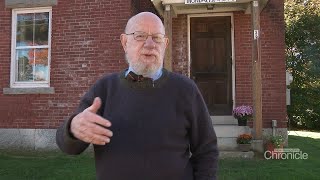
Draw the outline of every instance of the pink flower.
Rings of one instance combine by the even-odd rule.
[[[250,117],[253,115],[253,110],[251,106],[247,106],[244,105],[240,106],[239,106],[233,109],[233,116],[238,119],[238,118],[247,117],[245,116]]]

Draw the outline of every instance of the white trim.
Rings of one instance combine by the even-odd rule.
[[[51,46],[47,45],[39,45],[37,46],[25,46],[21,47],[21,46],[14,48],[17,49],[24,49],[37,48],[48,48]]]
[[[12,9],[12,25],[11,46],[11,58],[10,79],[10,87],[13,88],[19,88],[24,87],[22,88],[43,87],[50,87],[50,83],[51,55],[51,47],[52,25],[52,7],[36,7],[34,8],[20,8]],[[15,81],[17,70],[18,63],[16,61],[16,49],[24,49],[29,47],[36,48],[48,48],[48,66],[47,81],[45,82],[17,82]],[[48,41],[48,45],[30,46],[16,47],[16,37],[17,19],[17,15],[23,13],[40,13],[43,12],[48,12],[49,14],[49,18]]]
[[[195,14],[189,15],[187,16],[188,36],[188,76],[190,79],[191,57],[191,49],[190,51],[191,46],[191,42],[190,37],[191,37],[190,32],[190,18],[193,17],[208,17],[225,16],[230,16],[231,18],[231,43],[232,63],[232,67],[231,65],[232,71],[232,94],[233,108],[234,108],[236,103],[235,102],[235,56],[234,43],[235,45],[234,38],[234,17],[233,13],[213,13],[211,14]]]

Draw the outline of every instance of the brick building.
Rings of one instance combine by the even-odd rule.
[[[151,11],[157,13],[164,21],[167,36],[172,40],[165,58],[165,68],[183,74],[195,80],[205,99],[213,119],[218,137],[219,149],[232,149],[236,148],[235,137],[240,133],[250,131],[257,138],[255,150],[261,149],[263,135],[271,133],[271,120],[277,120],[277,132],[286,135],[287,131],[286,110],[286,87],[283,0],[234,0],[215,2],[188,0],[87,0],[6,0],[0,2],[0,142],[2,148],[22,147],[32,149],[55,148],[55,128],[75,110],[80,98],[86,91],[101,75],[119,71],[127,67],[119,38],[129,17],[141,11]],[[255,120],[246,127],[238,127],[231,113],[233,107],[244,104],[255,107]]]

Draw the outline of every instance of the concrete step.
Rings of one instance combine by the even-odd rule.
[[[217,137],[218,149],[221,150],[229,150],[235,151],[238,149],[238,145],[236,141],[237,137],[241,134],[245,133],[249,133],[250,135],[251,130],[249,126],[228,125],[221,125],[215,124],[214,127]]]
[[[238,151],[239,149],[238,145],[236,141],[237,138],[219,138],[218,136],[217,141],[218,149],[221,151]],[[253,146],[254,145],[252,145],[251,150]]]
[[[211,116],[212,122],[215,126],[216,124],[227,125],[237,125],[238,123],[237,119],[236,119],[232,116]]]
[[[219,158],[223,159],[226,158],[233,158],[248,159],[253,159],[254,157],[254,152],[252,151],[245,152],[235,151],[220,151]]]
[[[238,144],[236,142],[236,138],[224,138],[218,137],[217,139],[218,149],[220,150],[224,150],[233,151],[238,150]]]
[[[236,142],[237,137],[241,134],[247,133],[251,134],[251,130],[249,126],[238,126],[238,123],[236,119],[232,116],[211,116],[212,121],[217,137],[218,145],[218,149],[222,151],[231,151],[233,152],[238,150],[238,145]]]
[[[214,127],[217,137],[229,137],[233,138],[237,137],[241,134],[246,133],[250,133],[251,131],[249,126],[245,126],[231,125],[219,125],[215,124]]]

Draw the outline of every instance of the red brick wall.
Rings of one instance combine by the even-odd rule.
[[[271,128],[271,120],[278,120],[278,127],[283,128],[287,127],[286,121],[285,70],[285,58],[284,51],[285,47],[284,40],[284,33],[283,0],[270,0],[270,1],[264,10],[261,15],[261,47],[262,69],[262,90],[263,95],[262,99],[263,103],[263,128]],[[252,52],[251,21],[251,15],[244,14],[243,12],[234,12],[234,37],[235,45],[236,89],[236,105],[240,105],[244,104],[248,105],[252,105],[252,58]],[[173,70],[187,75],[188,56],[187,45],[187,15],[178,15],[178,17],[173,20]],[[252,121],[250,124],[252,127]]]
[[[262,12],[260,20],[261,30],[261,43],[262,75],[262,100],[263,104],[262,106],[263,128],[271,128],[271,120],[278,120],[278,127],[283,128],[287,128],[286,115],[286,95],[285,72],[286,68],[285,61],[284,21],[284,17],[283,0],[270,0],[268,4]],[[252,48],[251,43],[251,15],[247,15],[238,12],[234,14],[235,38],[236,71],[236,101],[237,105],[248,104],[252,104],[252,76],[251,72],[252,68],[251,59]]]
[[[0,25],[1,29],[0,38],[0,120],[0,128],[55,128],[75,110],[80,98],[89,87],[96,80],[103,74],[119,71],[127,67],[124,58],[124,54],[120,43],[119,36],[123,31],[127,20],[131,14],[130,10],[131,6],[130,2],[119,0],[102,0],[98,1],[92,0],[69,0],[67,1],[59,1],[57,6],[53,6],[52,21],[52,37],[51,80],[51,87],[55,87],[55,94],[49,95],[3,95],[2,88],[10,86],[10,64],[11,38],[11,9],[5,9],[4,2],[0,3]]]
[[[2,88],[10,86],[11,17],[11,9],[4,9],[4,3],[0,3],[0,25],[1,29],[0,40],[0,128],[56,128],[77,106],[79,99],[92,83],[103,74],[119,71],[127,66],[123,57],[123,53],[118,36],[123,32],[126,21],[133,12],[131,4],[126,1],[116,0],[102,0],[98,2],[93,0],[71,1],[59,1],[57,6],[53,7],[51,77],[51,87],[55,87],[55,94],[49,95],[3,95]],[[263,100],[263,128],[271,127],[271,119],[277,119],[279,127],[286,127],[285,82],[284,32],[283,9],[283,0],[270,0],[269,4],[262,13],[261,20],[261,25]],[[237,105],[246,104],[252,104],[251,61],[251,17],[242,13],[234,12],[236,79],[236,99]],[[174,71],[187,75],[188,69],[187,30],[187,15],[180,15],[173,20],[173,67]]]
[[[187,16],[185,15],[178,15],[178,17],[173,19],[172,28],[173,29],[172,36],[172,47],[172,51],[173,71],[176,72],[183,74],[187,76],[188,74],[188,34],[187,25],[188,27],[187,20]]]
[[[4,9],[4,1],[0,5],[0,25],[1,29],[0,38],[0,123],[2,127],[26,127],[30,123],[25,120],[25,116],[32,117],[32,112],[27,109],[31,106],[29,97],[20,95],[16,96],[9,95],[5,97],[2,92],[4,87],[9,87],[10,81],[10,75],[11,41],[11,9]]]
[[[263,82],[262,86],[263,90],[263,109],[264,127],[271,127],[271,120],[278,120],[278,127],[287,128],[286,111],[286,77],[285,46],[285,34],[284,11],[284,0],[271,0],[266,8],[262,13],[261,22],[261,29],[262,33],[261,36],[262,40],[261,42],[262,50],[261,56],[263,60],[262,63],[262,78]]]
[[[235,74],[236,90],[235,95],[235,99],[236,105],[252,105],[252,65],[252,54],[251,19],[251,15],[244,14],[243,12],[234,12],[234,37],[235,59],[235,67],[236,69]],[[248,124],[252,126],[252,121]]]
[[[235,74],[236,90],[236,105],[248,104],[252,105],[252,75],[251,77],[252,71],[252,65],[251,63],[252,61],[251,56],[252,52],[251,21],[251,16],[245,14],[241,12],[234,12],[234,37],[235,59],[235,66],[236,70]]]
[[[153,3],[149,0],[131,0],[132,4],[132,15],[134,15],[144,11],[151,12],[158,15],[158,14],[155,8],[154,7]]]

